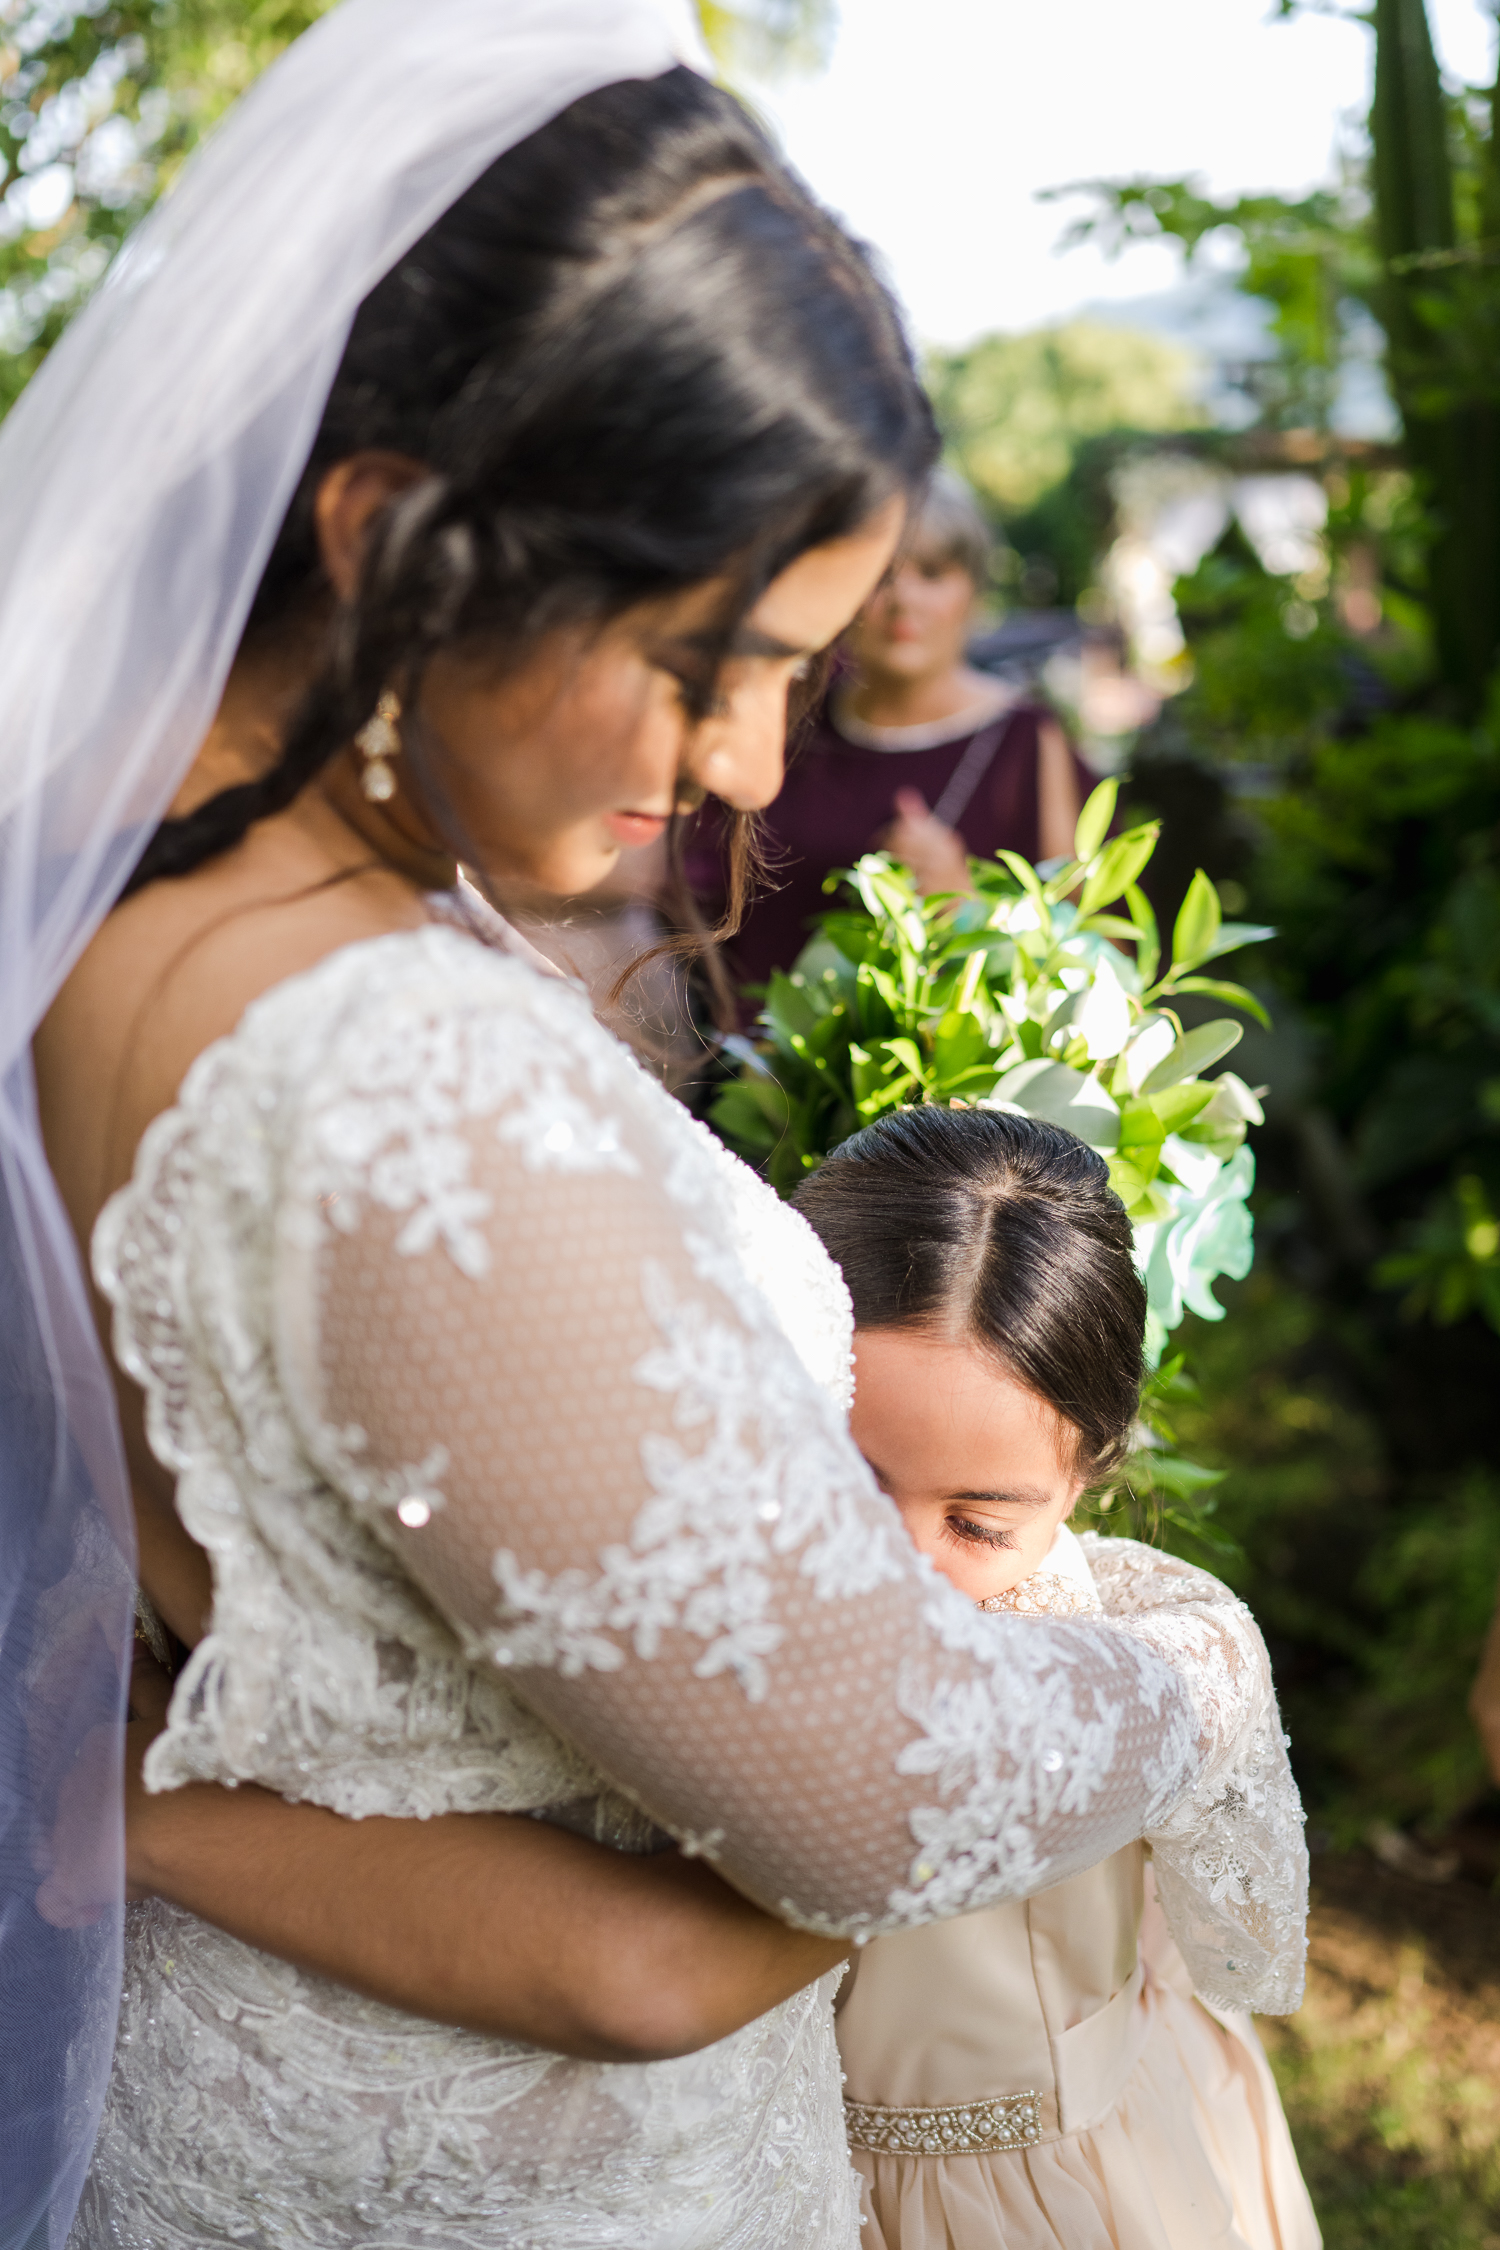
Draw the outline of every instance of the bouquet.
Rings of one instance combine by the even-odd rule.
[[[741,1068],[715,1099],[716,1128],[785,1194],[847,1137],[891,1107],[923,1102],[970,1103],[1041,1117],[1072,1130],[1102,1154],[1134,1226],[1137,1259],[1148,1294],[1147,1381],[1136,1448],[1120,1485],[1094,1498],[1101,1519],[1122,1499],[1148,1509],[1222,1553],[1207,1524],[1218,1475],[1178,1456],[1169,1414],[1193,1390],[1181,1356],[1165,1357],[1168,1338],[1187,1312],[1222,1319],[1213,1281],[1247,1274],[1252,1254],[1250,1125],[1263,1122],[1259,1095],[1230,1069],[1207,1075],[1242,1039],[1242,1024],[1227,1015],[1186,1027],[1174,1002],[1197,995],[1269,1023],[1260,1000],[1243,986],[1203,972],[1215,961],[1274,934],[1267,928],[1224,920],[1216,888],[1199,869],[1177,915],[1165,970],[1155,915],[1138,882],[1158,843],[1159,823],[1144,823],[1111,838],[1118,784],[1108,779],[1090,796],[1077,825],[1072,859],[1047,871],[1010,852],[970,864],[972,893],[920,896],[908,870],[884,853],[869,854],[824,886],[853,896],[827,913],[789,974],[775,973],[764,993],[760,1039],[726,1042]]]

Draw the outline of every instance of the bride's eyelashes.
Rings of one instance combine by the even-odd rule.
[[[1014,1549],[1016,1543],[1010,1531],[1003,1527],[982,1524],[963,1516],[946,1516],[943,1525],[944,1534],[960,1545],[983,1545],[995,1549]]]

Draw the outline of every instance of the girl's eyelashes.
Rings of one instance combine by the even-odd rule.
[[[949,1516],[944,1519],[944,1531],[958,1542],[964,1544],[981,1544],[997,1549],[1014,1549],[1015,1542],[1009,1530],[1002,1527],[982,1524],[961,1516]]]
[[[675,694],[686,715],[695,723],[711,718],[723,716],[727,708],[727,702],[716,679],[667,662],[658,662],[658,668],[672,680]]]

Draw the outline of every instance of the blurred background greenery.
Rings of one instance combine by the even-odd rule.
[[[1439,77],[1422,0],[1370,0],[1376,67],[1369,127],[1348,139],[1333,181],[1307,194],[1210,194],[1195,177],[1100,179],[1055,190],[1062,239],[1128,258],[1140,243],[1177,244],[1186,280],[1238,301],[1260,343],[1219,353],[1211,384],[1192,345],[1089,314],[929,353],[929,378],[952,458],[982,497],[1002,542],[995,613],[1067,612],[1122,635],[1135,668],[1163,692],[1162,715],[1135,740],[1093,747],[1122,772],[1129,818],[1164,822],[1146,887],[1169,928],[1196,866],[1208,870],[1233,916],[1277,927],[1275,944],[1224,966],[1262,995],[1275,1029],[1248,1033],[1235,1066],[1268,1094],[1257,1146],[1257,1260],[1219,1325],[1189,1322],[1200,1393],[1174,1416],[1183,1451],[1224,1471],[1216,1520],[1240,1550],[1223,1568],[1253,1604],[1270,1640],[1315,1844],[1336,1849],[1391,1823],[1440,1864],[1454,1854],[1471,1882],[1429,1897],[1368,1862],[1328,1860],[1309,2009],[1275,2041],[1276,2061],[1332,2244],[1500,2244],[1496,2141],[1492,1906],[1471,1886],[1500,1880],[1500,1819],[1465,1705],[1500,1574],[1500,893],[1500,89]],[[0,0],[0,411],[10,404],[197,138],[324,4],[315,0]],[[826,55],[834,18],[826,0],[703,0],[700,12],[723,68],[760,85]],[[1384,384],[1385,404],[1358,436],[1340,402]]]

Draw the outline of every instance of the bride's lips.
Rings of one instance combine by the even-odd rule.
[[[667,816],[626,811],[609,814],[605,819],[605,826],[622,846],[638,846],[654,842],[663,832],[667,824]]]

